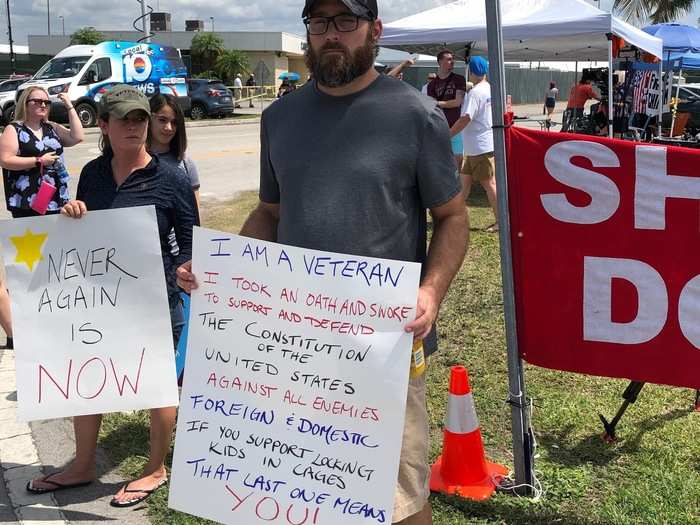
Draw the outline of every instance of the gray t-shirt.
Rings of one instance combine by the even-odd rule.
[[[424,97],[409,85],[391,77],[381,76],[364,90],[349,96],[335,97],[323,93],[311,82],[273,104],[263,113],[261,127],[261,167],[260,198],[263,202],[280,203],[280,217],[277,233],[277,242],[306,248],[424,263],[426,255],[426,209],[443,205],[459,193],[461,186],[453,161],[449,131],[444,115],[434,100]],[[434,338],[425,341],[426,352],[430,354],[436,347]]]
[[[198,171],[195,164],[187,154],[185,154],[183,160],[178,160],[176,156],[171,152],[158,154],[159,159],[165,164],[174,168],[179,169],[186,173],[191,183],[193,190],[198,190],[200,186]]]

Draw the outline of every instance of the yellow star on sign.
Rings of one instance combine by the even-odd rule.
[[[26,263],[30,271],[33,271],[33,267],[38,261],[43,260],[41,249],[48,235],[47,233],[41,233],[35,234],[28,228],[23,236],[10,237],[11,241],[17,249],[17,254],[15,260],[16,263]]]

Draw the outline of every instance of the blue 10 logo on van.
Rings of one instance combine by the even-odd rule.
[[[123,56],[123,58],[125,69],[125,78],[126,82],[143,82],[149,78],[152,70],[152,64],[148,55],[140,53],[136,54]]]

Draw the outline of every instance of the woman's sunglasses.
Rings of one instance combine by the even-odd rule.
[[[50,105],[50,101],[45,99],[28,99],[27,103],[32,103],[35,105],[45,107],[49,107]]]

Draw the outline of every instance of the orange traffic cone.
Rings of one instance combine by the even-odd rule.
[[[450,387],[444,435],[443,452],[432,467],[430,486],[431,491],[452,494],[475,500],[486,500],[495,492],[497,479],[507,476],[509,470],[500,464],[491,463],[486,460],[479,425],[469,384],[467,370],[461,366],[456,366],[451,369]]]

